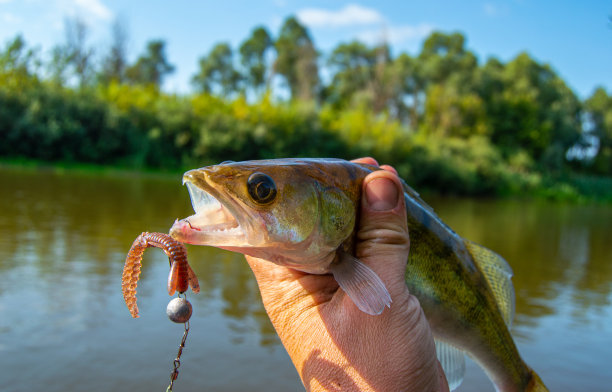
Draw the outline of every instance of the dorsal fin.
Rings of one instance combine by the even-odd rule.
[[[513,286],[511,280],[513,273],[509,264],[500,256],[496,253],[486,248],[465,239],[465,245],[475,261],[480,268],[491,288],[496,301],[500,309],[507,326],[511,326],[515,311],[515,295]]]
[[[401,180],[404,192],[410,197],[415,200],[426,210],[432,213],[433,214],[435,214],[434,209],[429,205],[421,198],[419,193],[410,186],[403,180]]]

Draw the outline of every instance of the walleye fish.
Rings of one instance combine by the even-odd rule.
[[[332,274],[340,286],[361,310],[371,315],[380,314],[392,301],[381,279],[368,267],[352,254],[363,179],[378,167],[335,159],[279,159],[258,161],[228,162],[185,172],[183,180],[188,189],[195,214],[175,222],[169,234],[178,241],[198,245],[207,245],[269,260],[275,263],[312,274]],[[509,331],[514,313],[514,290],[511,282],[512,270],[506,261],[494,252],[462,238],[440,220],[433,211],[412,188],[403,183],[411,245],[405,277],[410,292],[418,298],[435,337],[437,354],[452,390],[460,385],[465,369],[464,352],[474,359],[485,371],[499,391],[548,391],[539,376],[523,362]]]

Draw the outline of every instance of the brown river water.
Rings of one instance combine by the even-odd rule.
[[[121,273],[125,256],[133,240],[143,231],[167,232],[174,219],[191,214],[189,197],[178,176],[102,175],[0,168],[0,388],[4,391],[164,391],[167,385],[184,326],[170,322],[164,312],[170,298],[164,288],[169,268],[166,256],[159,249],[149,249],[145,254],[138,294],[141,318],[132,320],[121,296]],[[429,200],[443,220],[463,236],[503,254],[513,268],[517,311],[512,331],[522,356],[553,391],[612,391],[612,249],[612,206],[559,204],[542,201],[437,199]],[[304,391],[299,378],[265,314],[253,276],[242,256],[210,248],[189,246],[189,257],[203,289],[199,294],[187,294],[195,310],[174,391]],[[495,391],[491,383],[475,364],[468,362],[465,381],[458,391]]]

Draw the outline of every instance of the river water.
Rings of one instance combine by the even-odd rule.
[[[131,319],[121,295],[121,273],[127,250],[141,231],[167,231],[174,219],[192,213],[187,192],[174,177],[87,174],[0,168],[0,384],[3,391],[165,391],[184,326],[170,322],[164,312],[170,298],[164,290],[169,266],[162,251],[150,248],[145,254],[138,294],[141,318]],[[461,235],[497,251],[507,259],[513,268],[517,311],[512,331],[524,360],[537,371],[552,391],[609,391],[612,387],[612,304],[612,206],[570,205],[537,201],[508,201],[449,199],[435,199],[430,202],[442,218]],[[242,256],[206,247],[188,247],[192,266],[200,280],[201,294],[187,294],[195,310],[174,391],[303,391],[299,378],[265,314],[254,279]],[[465,379],[459,391],[494,391],[492,385],[478,367],[469,361]]]

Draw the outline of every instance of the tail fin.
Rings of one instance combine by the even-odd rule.
[[[527,392],[549,392],[548,388],[546,387],[541,379],[535,371],[533,371],[530,367],[529,372],[530,370],[531,379],[525,390]]]

